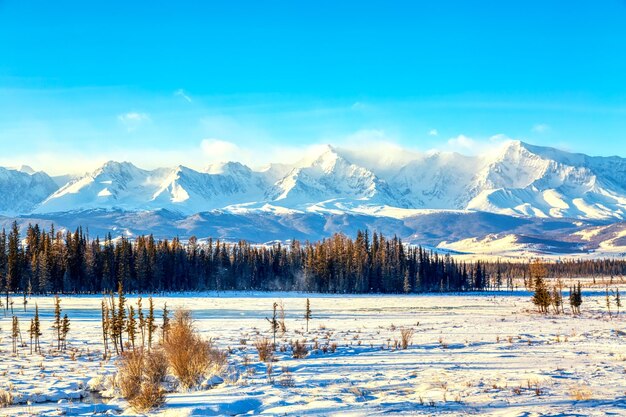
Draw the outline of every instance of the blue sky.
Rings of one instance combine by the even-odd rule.
[[[626,0],[582,1],[341,1],[108,2],[0,0],[0,165],[24,163],[56,172],[87,169],[89,165],[109,159],[130,159],[144,166],[187,164],[199,168],[217,159],[234,158],[253,164],[275,159],[292,160],[312,145],[322,143],[356,146],[371,142],[391,142],[414,150],[453,149],[469,153],[488,147],[496,135],[593,154],[626,156]]]

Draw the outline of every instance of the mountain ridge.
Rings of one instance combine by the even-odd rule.
[[[401,165],[371,163],[366,167],[358,152],[330,145],[292,164],[273,164],[265,170],[254,170],[238,162],[215,163],[202,172],[180,165],[172,168],[142,169],[129,162],[109,161],[91,172],[56,188],[48,183],[45,188],[22,204],[17,198],[12,208],[9,201],[0,206],[0,212],[7,214],[39,214],[94,209],[137,211],[164,209],[190,214],[213,210],[254,210],[269,205],[291,210],[309,211],[360,212],[380,207],[415,210],[460,210],[483,211],[516,216],[558,218],[626,220],[626,159],[618,157],[597,157],[529,144],[519,141],[509,141],[488,154],[468,156],[453,152],[408,153]],[[46,182],[47,173],[35,173],[29,166],[26,172],[13,170],[16,182],[19,175],[40,176],[39,181]],[[13,180],[6,178],[5,185]]]

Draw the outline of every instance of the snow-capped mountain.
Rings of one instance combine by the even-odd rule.
[[[7,214],[16,215],[30,212],[44,199],[58,189],[58,187],[50,176],[42,172],[36,172],[29,167],[21,167],[17,169],[0,168],[0,212]]]
[[[559,151],[555,149],[535,146],[516,141],[509,143],[477,173],[468,192],[469,201],[465,208],[475,210],[495,212],[504,214],[561,218],[565,217],[587,219],[624,219],[626,212],[626,160],[615,157],[591,157]]]
[[[380,161],[395,160],[395,164],[376,163],[371,158],[359,157],[358,151],[326,146],[317,153],[292,164],[272,164],[266,169],[257,171],[236,162],[211,165],[203,172],[182,166],[145,170],[126,162],[109,162],[83,177],[73,179],[58,189],[50,177],[27,167],[21,170],[3,170],[1,179],[8,190],[0,207],[3,213],[36,214],[95,209],[138,211],[165,209],[186,214],[200,213],[216,209],[233,210],[265,210],[270,207],[292,210],[321,212],[396,213],[403,216],[420,209],[483,211],[518,216],[590,219],[626,219],[626,159],[615,157],[591,157],[511,140],[496,151],[486,155],[468,156],[450,152],[406,153],[404,159],[380,157]]]
[[[37,214],[95,209],[120,209],[128,211],[139,211],[165,209],[190,214],[224,207],[226,205],[262,200],[266,187],[262,175],[238,163],[227,163],[220,167],[211,167],[210,172],[204,173],[182,166],[171,169],[161,168],[149,171],[141,169],[128,162],[118,162],[110,161],[90,174],[69,183],[44,200],[33,212]]]
[[[409,203],[398,193],[389,186],[386,181],[378,177],[368,169],[354,164],[347,160],[332,146],[327,146],[319,156],[308,163],[294,168],[285,176],[274,184],[267,194],[267,200],[282,206],[297,208],[302,208],[321,203],[333,203],[333,207],[352,207],[359,204],[378,205],[388,205],[398,207],[409,207]]]
[[[531,253],[545,251],[561,254],[600,250],[611,253],[626,253],[625,233],[626,223],[626,159],[618,157],[594,157],[512,141],[485,155],[467,156],[452,152],[402,153],[395,149],[377,159],[370,153],[328,146],[293,163],[276,163],[258,171],[236,162],[214,164],[201,171],[182,166],[144,170],[128,162],[111,161],[83,176],[51,177],[26,166],[15,169],[0,168],[0,220],[4,226],[15,219],[22,223],[37,222],[71,228],[82,225],[97,233],[109,231],[130,236],[143,233],[154,233],[163,237],[201,235],[234,240],[242,238],[260,242],[292,238],[315,239],[337,232],[352,234],[355,230],[366,228],[400,236],[407,242],[422,243],[448,251],[482,253],[493,253],[506,246],[510,252]],[[58,187],[65,177],[68,182]]]

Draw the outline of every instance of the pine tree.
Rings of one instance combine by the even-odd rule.
[[[62,323],[61,314],[62,310],[60,305],[61,301],[58,295],[55,295],[54,306],[54,319],[52,328],[56,330],[57,350],[61,350],[61,343]]]
[[[36,304],[34,320],[33,321],[33,334],[35,341],[35,352],[37,352],[41,353],[40,338],[42,335],[40,319],[38,309],[38,305]]]
[[[605,298],[605,302],[607,309],[610,320],[612,318],[611,311],[611,300],[608,286],[606,287]]]
[[[33,352],[33,344],[34,336],[35,332],[34,319],[31,319],[30,324],[29,330],[30,346],[30,353],[32,356]]]
[[[619,317],[619,312],[621,307],[622,307],[620,294],[619,290],[620,289],[616,287],[615,292],[615,301],[617,313],[617,317]]]
[[[308,334],[309,328],[309,321],[310,321],[312,317],[309,298],[307,298],[306,301],[306,306],[305,315],[304,317],[306,321],[306,330]]]
[[[560,277],[557,279],[557,283],[558,293],[561,309],[561,313],[565,314],[563,296],[563,288],[564,286],[563,281]]]
[[[62,322],[62,327],[61,331],[63,343],[63,349],[65,350],[67,347],[67,336],[69,332],[70,328],[70,321],[67,314],[64,314]]]
[[[18,340],[19,334],[20,336],[19,327],[19,322],[17,316],[13,316],[12,323],[12,348],[13,354],[17,354]]]
[[[118,327],[118,316],[116,306],[116,302],[114,298],[112,292],[109,295],[110,308],[108,311],[109,315],[108,319],[108,326],[110,330],[110,337],[117,355],[120,353],[120,349],[119,345],[120,339],[120,331]]]
[[[141,345],[143,349],[145,346],[145,338],[146,322],[143,311],[142,306],[142,298],[140,295],[138,298],[137,308],[138,324],[141,336]]]
[[[562,297],[558,287],[554,285],[552,292],[551,300],[553,307],[554,313],[558,315],[561,311],[562,303]]]
[[[162,340],[166,341],[170,325],[169,311],[168,311],[167,307],[167,303],[164,304],[162,319]]]
[[[146,320],[148,339],[148,349],[151,350],[153,338],[153,334],[156,330],[158,326],[156,326],[155,321],[154,310],[154,306],[152,297],[149,297],[149,306],[148,315]]]
[[[546,286],[544,279],[547,272],[545,266],[537,260],[531,264],[531,278],[534,278],[534,287],[535,291],[531,301],[538,307],[540,312],[545,314],[548,312],[548,308],[552,302],[552,297]]]
[[[7,270],[6,281],[7,300],[9,291],[15,292],[22,278],[22,258],[19,229],[16,221],[14,221],[8,239]]]
[[[580,314],[580,307],[582,303],[582,294],[581,285],[579,281],[577,286],[570,288],[570,303],[572,310],[572,314]]]
[[[109,310],[106,303],[103,298],[101,302],[101,317],[102,337],[104,353],[103,354],[103,358],[106,360],[108,357],[108,335],[110,331]]]
[[[123,338],[123,333],[125,328],[126,322],[126,309],[125,304],[126,300],[122,281],[120,280],[118,283],[118,299],[116,323],[116,333],[119,338],[119,347],[121,352],[124,353]]]
[[[404,275],[403,284],[403,291],[406,295],[407,294],[411,292],[411,286],[409,273],[409,269],[407,268]]]
[[[133,351],[135,350],[136,328],[136,324],[134,307],[131,304],[129,307],[128,318],[126,327],[126,331],[128,336],[128,340],[130,341]]]

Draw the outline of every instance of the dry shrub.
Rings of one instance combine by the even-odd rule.
[[[260,361],[265,362],[272,362],[274,355],[273,347],[271,342],[269,338],[263,337],[265,338],[260,338],[255,341],[255,346],[257,350]]]
[[[2,408],[7,407],[13,403],[13,398],[12,393],[6,390],[0,390],[0,408]]]
[[[225,361],[224,354],[214,349],[210,340],[203,340],[195,331],[190,311],[186,310],[177,310],[168,330],[167,336],[162,345],[167,362],[172,372],[177,378],[183,388],[188,389],[194,387],[202,377],[208,374],[210,370],[215,370],[221,367]]]
[[[410,344],[411,344],[414,333],[414,330],[411,328],[403,328],[405,329],[401,329],[401,345],[402,349],[407,349]]]
[[[588,387],[584,386],[575,386],[570,389],[570,396],[577,401],[586,401],[591,399],[592,397],[592,392]]]
[[[291,344],[293,358],[297,359],[301,359],[305,357],[308,353],[308,349],[305,343],[297,340]]]
[[[121,359],[118,365],[117,384],[120,389],[122,396],[130,402],[130,400],[138,395],[141,389],[143,370],[143,355],[141,352],[127,351],[121,357]]]
[[[127,400],[132,408],[137,412],[143,413],[159,407],[165,402],[165,393],[161,386],[161,383],[166,374],[166,367],[164,357],[160,351],[156,350],[149,353],[140,349],[135,351],[129,351],[124,353],[118,365],[118,369],[117,382],[123,397]]]
[[[140,391],[137,396],[129,400],[129,403],[135,411],[142,413],[152,410],[159,407],[165,403],[165,396],[164,391],[160,384],[155,384],[150,382],[146,382],[141,385]]]
[[[144,356],[144,371],[149,380],[155,384],[160,384],[165,378],[167,374],[167,362],[164,354],[162,350],[158,349],[157,350],[153,350],[148,354]]]

